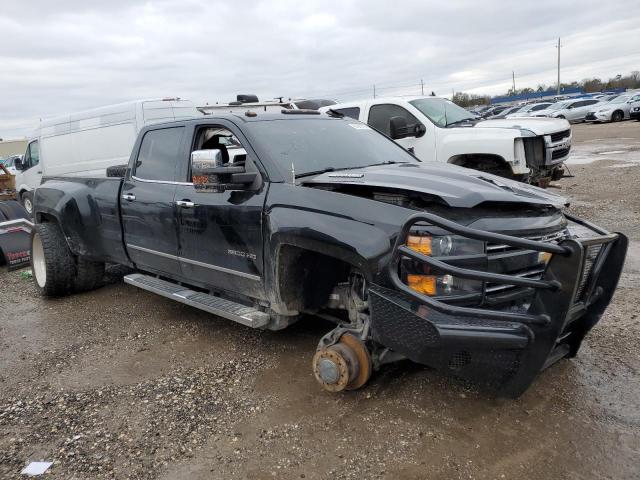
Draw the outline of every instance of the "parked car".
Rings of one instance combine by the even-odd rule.
[[[16,175],[17,171],[15,167],[16,159],[19,163],[20,162],[23,156],[21,155],[12,155],[4,159],[0,159],[0,163],[3,164],[12,175]]]
[[[30,214],[33,208],[33,192],[41,182],[43,176],[66,175],[84,175],[103,174],[108,166],[120,164],[128,158],[138,133],[143,126],[154,123],[203,115],[189,101],[172,98],[128,102],[75,113],[42,121],[39,127],[28,144],[25,155],[16,165],[16,186],[20,201]]]
[[[486,111],[482,113],[481,117],[486,119],[493,118],[498,115],[502,113],[505,110],[511,107],[504,105],[500,105],[491,108]]]
[[[313,359],[313,372],[320,385],[331,392],[362,387],[382,365],[406,358],[494,388],[502,395],[516,396],[525,391],[542,370],[564,357],[575,356],[585,335],[598,321],[614,293],[624,260],[628,240],[621,234],[612,234],[563,212],[566,200],[556,194],[481,172],[419,160],[369,126],[347,117],[291,112],[274,114],[216,115],[145,127],[140,133],[127,166],[109,169],[111,177],[46,177],[35,196],[35,225],[31,244],[35,287],[45,296],[58,296],[97,287],[102,278],[106,262],[126,265],[138,271],[125,277],[126,283],[254,328],[279,330],[299,320],[305,314],[319,315],[337,324],[320,341]],[[243,165],[226,163],[225,148],[206,148],[208,130],[225,131],[248,152]]]
[[[550,180],[560,178],[563,173],[563,163],[568,157],[571,145],[571,132],[569,124],[564,120],[548,119],[482,120],[447,99],[430,96],[413,97],[385,97],[340,104],[320,109],[321,112],[332,112],[354,118],[366,123],[395,140],[422,160],[450,163],[532,183],[544,185]]]
[[[512,114],[519,111],[523,109],[525,107],[522,105],[516,105],[505,109],[500,113],[492,116],[491,119],[497,119],[506,118],[508,114]]]
[[[550,102],[543,102],[541,103],[534,103],[524,106],[515,112],[506,115],[506,118],[517,118],[533,116],[537,112],[544,110],[550,107],[554,103]]]
[[[634,107],[633,104],[630,113],[630,118],[633,119],[640,121],[640,104],[636,104]]]
[[[616,97],[608,102],[596,105],[594,109],[588,112],[585,118],[587,122],[616,122],[631,118],[631,109],[640,103],[640,94],[636,94],[632,95],[621,95]]]
[[[552,110],[550,105],[549,110],[541,110],[535,116],[541,116],[540,114],[547,112],[547,113],[543,115],[551,118],[559,118],[568,120],[571,123],[579,123],[584,121],[587,114],[593,106],[600,102],[596,99],[581,99],[577,100],[568,100],[560,103],[559,107]]]

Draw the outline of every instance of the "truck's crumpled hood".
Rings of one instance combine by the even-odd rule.
[[[305,185],[358,185],[418,192],[438,197],[451,207],[472,208],[484,202],[499,202],[544,205],[549,205],[561,208],[568,203],[567,199],[539,188],[486,173],[451,165],[432,162],[389,164],[326,173],[303,179],[301,183]]]
[[[528,130],[537,135],[545,135],[569,129],[570,125],[568,121],[564,119],[529,117],[523,117],[519,118],[487,120],[478,122],[473,128],[502,128],[524,130]]]

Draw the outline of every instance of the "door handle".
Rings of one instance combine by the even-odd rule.
[[[184,208],[191,208],[195,206],[195,203],[189,200],[180,200],[175,202],[176,206],[178,206]]]
[[[136,196],[133,194],[123,194],[121,197],[123,200],[132,201],[136,199]]]

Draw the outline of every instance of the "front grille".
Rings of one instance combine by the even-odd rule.
[[[552,160],[554,160],[565,157],[569,154],[570,148],[565,148],[561,149],[555,150],[552,153]]]
[[[568,236],[567,230],[561,230],[549,234],[532,236],[522,237],[531,240],[544,242],[548,242],[556,244]],[[518,248],[509,246],[503,244],[493,243],[487,243],[487,252],[488,254],[506,251],[513,251]]]
[[[550,135],[551,142],[555,143],[569,137],[571,133],[570,129],[568,129],[563,131],[554,133]]]
[[[584,266],[578,286],[575,297],[577,301],[584,300],[583,295],[585,292],[585,287],[589,279],[593,265],[594,265],[599,254],[602,249],[603,248],[601,244],[588,246],[585,250],[585,261]]]
[[[521,249],[497,243],[488,243],[487,248],[489,272],[511,275],[523,278],[541,279],[546,268],[546,264],[538,252]],[[521,297],[526,295],[527,289],[517,286],[507,284],[487,282],[485,286],[485,299],[493,304],[501,295],[522,293]],[[566,229],[548,234],[523,237],[531,240],[557,244],[568,236]]]

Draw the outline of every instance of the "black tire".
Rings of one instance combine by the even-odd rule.
[[[623,112],[618,110],[618,111],[613,112],[611,119],[612,122],[618,122],[623,120],[624,118],[624,114]]]
[[[23,192],[20,196],[20,202],[24,208],[27,212],[30,218],[33,216],[33,193],[31,192]]]
[[[9,200],[0,202],[0,218],[4,217],[5,220],[30,219],[29,215],[25,208],[17,201],[13,200]]]
[[[54,223],[35,224],[31,236],[31,263],[35,286],[43,296],[53,297],[66,295],[72,293],[76,268],[73,257],[62,232],[58,225]]]
[[[101,286],[105,271],[105,266],[104,262],[96,262],[79,258],[78,257],[76,264],[76,274],[73,282],[75,292],[83,292],[95,289]]]

